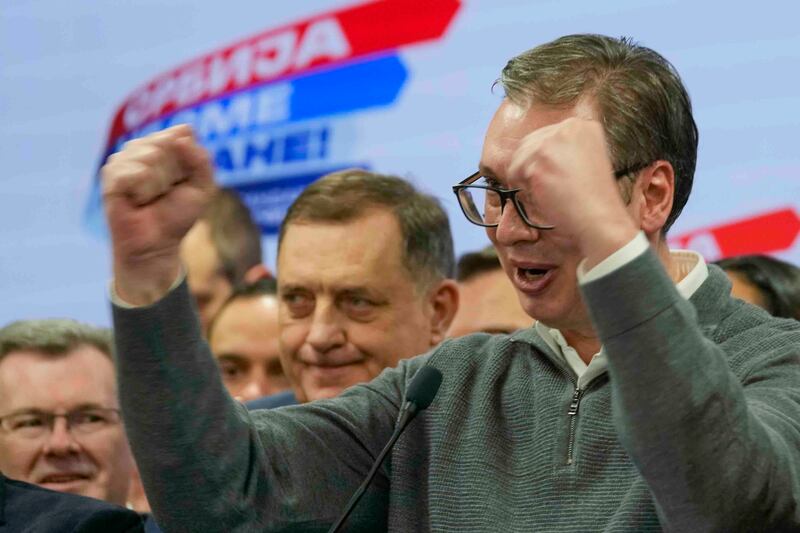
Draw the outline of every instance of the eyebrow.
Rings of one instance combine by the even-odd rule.
[[[341,287],[334,290],[334,294],[337,298],[342,297],[354,297],[365,298],[372,301],[373,304],[381,306],[389,303],[390,299],[381,291],[362,286]]]
[[[356,295],[376,295],[379,291],[362,286],[342,286],[334,289],[335,294]]]
[[[313,292],[307,285],[299,284],[287,284],[283,285],[279,285],[277,289],[278,296],[279,295],[289,292],[298,291],[304,291]]]
[[[249,358],[243,356],[233,352],[220,353],[222,354],[215,355],[216,359],[238,363],[249,363]]]
[[[41,409],[35,408],[21,408],[2,415],[3,418],[22,414],[38,414],[45,413],[45,411]]]
[[[374,299],[385,300],[386,298],[382,290],[362,285],[354,285],[342,284],[342,285],[331,287],[329,292],[336,296],[345,296],[349,295],[369,297]],[[288,284],[279,288],[279,294],[284,294],[298,291],[305,292],[315,293],[315,290],[307,285],[297,284]]]
[[[268,361],[266,365],[268,373],[269,372],[272,374],[284,374],[280,359],[273,359]]]
[[[486,175],[492,176],[496,176],[495,172],[492,168],[485,164],[481,162],[478,166],[478,170],[479,170],[481,174]]]
[[[33,407],[28,407],[15,410],[3,415],[3,417],[24,414],[44,414],[51,413],[54,411]],[[79,411],[89,409],[103,409],[110,408],[99,404],[90,402],[80,404],[75,407],[68,410],[67,412]]]

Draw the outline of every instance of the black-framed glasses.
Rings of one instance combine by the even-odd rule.
[[[508,189],[496,187],[496,180],[483,176],[479,170],[452,187],[453,191],[457,198],[461,209],[469,222],[484,227],[497,227],[508,199],[513,204],[522,221],[530,227],[542,230],[555,229],[554,225],[541,217],[534,201],[527,192],[520,188]],[[638,172],[646,167],[650,163],[643,163],[630,166],[614,173],[616,179]]]
[[[57,418],[65,418],[69,430],[79,434],[89,434],[119,423],[121,419],[120,410],[115,408],[95,407],[87,407],[59,414],[51,412],[36,410],[31,410],[13,413],[0,417],[0,429],[13,436],[26,439],[37,439],[52,431]]]

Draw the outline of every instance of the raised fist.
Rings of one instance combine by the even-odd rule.
[[[151,303],[163,296],[178,275],[180,269],[179,246],[182,239],[201,214],[215,189],[212,164],[205,149],[197,143],[189,126],[179,125],[127,143],[121,151],[112,155],[102,169],[103,195],[106,215],[111,235],[114,269],[115,289],[122,299],[132,304],[142,305]]]
[[[535,204],[543,219],[554,225],[561,234],[571,236],[591,267],[632,239],[638,229],[637,222],[628,211],[615,178],[602,125],[598,120],[578,115],[569,117],[559,122],[536,129],[522,138],[512,156],[508,170],[510,187],[520,188],[536,200]]]

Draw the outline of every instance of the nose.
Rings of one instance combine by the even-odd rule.
[[[264,396],[267,394],[267,388],[263,378],[260,379],[255,376],[251,376],[249,380],[239,391],[237,397],[243,402],[251,401]]]
[[[529,241],[535,242],[539,240],[540,236],[540,230],[529,226],[523,221],[514,204],[511,199],[506,199],[502,207],[499,221],[497,227],[493,229],[497,243],[505,245],[512,245],[518,242]]]
[[[81,447],[74,437],[67,424],[67,421],[62,417],[58,417],[53,422],[53,426],[46,438],[44,446],[44,453],[54,455],[66,455],[78,452]]]
[[[306,342],[316,350],[323,353],[340,346],[346,342],[346,336],[344,327],[342,322],[343,318],[333,302],[323,304],[319,302],[315,309]]]

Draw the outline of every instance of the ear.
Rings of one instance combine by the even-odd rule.
[[[664,226],[672,208],[673,203],[675,174],[672,166],[668,161],[658,160],[647,167],[642,171],[635,184],[632,203],[639,204],[634,206],[639,222],[640,227],[649,237],[658,235]]]
[[[262,263],[258,263],[260,264],[255,265],[248,269],[243,278],[243,281],[247,284],[252,283],[261,279],[268,279],[273,277],[268,267]]]
[[[458,308],[459,302],[459,292],[458,287],[455,281],[451,279],[444,279],[429,291],[428,300],[430,314],[429,319],[430,323],[431,339],[430,345],[435,346],[444,340]]]

